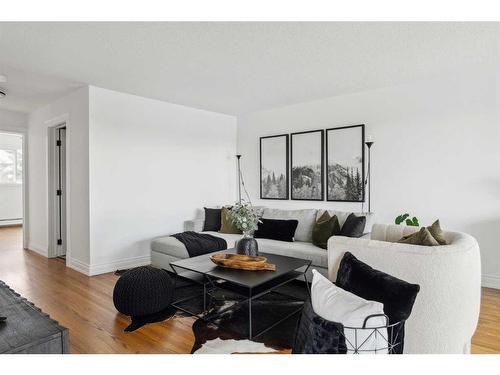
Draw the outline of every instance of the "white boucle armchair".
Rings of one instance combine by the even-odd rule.
[[[330,238],[328,242],[328,271],[330,280],[335,282],[340,261],[345,252],[349,251],[360,260],[377,269],[409,282],[419,284],[420,288],[410,317],[406,323],[404,353],[470,353],[471,339],[477,327],[480,307],[481,289],[481,272],[479,247],[477,241],[468,234],[456,232],[444,232],[448,245],[431,247],[396,243],[402,236],[415,232],[420,228],[404,226],[374,224],[370,239],[359,239],[336,236]]]

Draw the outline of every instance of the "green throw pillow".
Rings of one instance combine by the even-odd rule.
[[[414,245],[431,246],[438,246],[439,244],[426,227],[422,227],[419,231],[409,235],[405,236],[398,241],[400,243],[410,244]]]
[[[327,249],[327,242],[330,237],[334,235],[338,235],[340,232],[340,227],[337,216],[330,217],[329,213],[326,210],[322,215],[316,222],[313,228],[312,235],[312,240],[313,244],[323,249]]]
[[[436,241],[441,245],[446,245],[447,243],[444,237],[444,235],[442,229],[441,230],[439,219],[432,224],[432,225],[427,227],[427,228]]]
[[[221,211],[221,227],[218,233],[235,234],[240,234],[242,233],[229,218],[230,209],[226,207],[223,207]]]

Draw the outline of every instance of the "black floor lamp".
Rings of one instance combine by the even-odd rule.
[[[371,210],[371,148],[374,143],[372,138],[371,136],[367,136],[365,143],[368,149],[368,168],[367,175],[365,181],[365,187],[368,186],[368,211],[370,214]]]
[[[247,190],[246,189],[244,180],[243,175],[241,169],[240,160],[242,155],[240,154],[236,154],[238,169],[238,203],[241,204],[244,199],[242,199],[241,193],[241,189],[243,186],[243,191],[246,197],[247,201],[247,203],[251,205],[251,200]]]
[[[241,184],[242,178],[241,174],[240,161],[241,156],[239,153],[237,156],[236,154],[238,169],[238,201],[240,205],[242,200],[241,197]]]

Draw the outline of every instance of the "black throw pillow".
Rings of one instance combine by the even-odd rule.
[[[341,261],[338,272],[336,281],[336,285],[341,288],[359,296],[365,299],[383,303],[385,314],[389,317],[390,325],[402,321],[403,323],[399,328],[398,336],[396,340],[397,344],[394,351],[396,353],[402,353],[404,342],[404,322],[409,318],[417,295],[421,287],[416,284],[412,284],[373,268],[359,260],[350,252],[346,252]]]
[[[205,215],[205,219],[204,224],[203,231],[219,231],[221,227],[221,210],[220,208],[214,209],[216,208],[208,208],[204,207]]]
[[[292,242],[294,241],[294,237],[296,229],[298,224],[298,220],[288,220],[270,219],[266,219],[262,218],[260,223],[258,223],[258,228],[254,234],[254,238],[261,238]]]
[[[340,236],[343,236],[357,238],[361,237],[363,235],[366,223],[366,216],[357,216],[352,212],[347,218],[342,227],[340,232]]]
[[[300,319],[296,330],[294,342],[292,350],[292,354],[347,354],[347,348],[342,324],[325,320],[314,312],[310,301],[305,301]]]

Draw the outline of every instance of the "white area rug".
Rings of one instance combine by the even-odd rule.
[[[271,353],[277,350],[268,347],[261,343],[255,342],[248,340],[235,340],[233,339],[225,340],[217,339],[207,341],[201,348],[197,350],[194,354],[221,354],[244,353]]]

